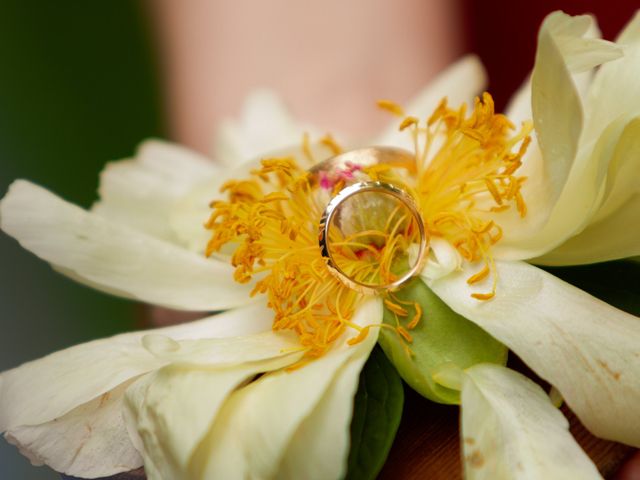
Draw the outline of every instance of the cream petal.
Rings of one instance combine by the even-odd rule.
[[[607,169],[628,119],[621,118],[613,122],[603,133],[596,144],[581,148],[579,153],[559,197],[554,196],[539,176],[532,176],[527,168],[522,172],[529,176],[525,184],[532,182],[523,192],[525,200],[528,204],[528,212],[524,220],[513,215],[502,215],[497,220],[504,232],[503,238],[494,250],[495,256],[506,260],[529,259],[546,254],[586,228],[597,212],[606,190]],[[549,162],[545,158],[544,165]]]
[[[634,196],[615,213],[601,221],[591,225],[578,235],[570,239],[561,246],[540,258],[535,259],[535,263],[546,265],[575,265],[593,263],[632,257],[640,254],[640,228],[634,227],[640,224],[640,194]]]
[[[582,107],[580,98],[559,44],[557,30],[567,29],[573,23],[565,21],[566,16],[557,12],[546,18],[540,30],[535,64],[531,79],[531,108],[536,132],[535,139],[525,156],[521,174],[528,176],[523,188],[523,196],[529,205],[527,217],[522,219],[513,211],[501,216],[500,221],[504,234],[500,247],[500,255],[510,258],[528,258],[532,256],[529,250],[545,249],[548,239],[540,239],[540,232],[551,216],[568,178],[578,150],[578,144],[582,128]],[[524,104],[528,96],[521,90],[512,108],[521,114],[528,111]]]
[[[621,57],[622,53],[621,49],[611,42],[602,40],[594,17],[589,15],[571,16],[559,11],[549,15],[545,21],[546,25],[557,40],[557,44],[566,62],[567,68],[573,73],[581,73],[592,69],[597,66]]]
[[[532,75],[532,111],[537,137],[545,163],[545,174],[551,186],[551,195],[557,200],[565,184],[577,152],[579,139],[582,127],[582,108],[580,100],[567,65],[568,60],[562,56],[561,42],[554,33],[554,26],[557,15],[551,14],[545,21],[541,27],[539,35],[535,66]]]
[[[150,140],[143,143],[139,148],[134,159],[120,161],[109,163],[101,173],[99,191],[100,200],[93,205],[92,210],[115,223],[122,224],[156,237],[176,243],[177,237],[169,225],[169,212],[174,203],[204,179],[214,176],[219,170],[210,159],[178,145],[158,140]],[[207,219],[206,215],[196,220],[200,226]]]
[[[272,358],[277,354],[299,350],[300,344],[296,335],[291,332],[281,332],[265,331],[255,335],[219,338],[203,338],[192,340],[182,340],[176,341],[163,334],[157,333],[147,335],[142,338],[142,343],[145,348],[156,357],[167,363],[186,362],[194,364],[198,364],[222,366],[261,361]],[[269,312],[270,318],[273,318],[273,313]]]
[[[298,360],[301,354],[289,354],[275,351],[271,358],[258,362],[244,364],[233,368],[213,368],[202,365],[184,364],[171,364],[150,375],[149,380],[129,389],[126,396],[127,418],[130,423],[130,428],[135,429],[144,446],[145,465],[152,464],[159,473],[149,478],[164,478],[168,479],[185,478],[189,460],[195,449],[210,428],[223,402],[234,389],[257,374],[284,367]]]
[[[228,166],[234,167],[265,154],[283,149],[295,144],[299,144],[305,131],[309,132],[314,129],[297,124],[288,112],[281,99],[272,91],[262,88],[251,93],[247,98],[239,121],[225,120],[218,129],[215,148],[215,159]]]
[[[636,420],[640,413],[640,319],[616,309],[576,288],[537,268],[526,263],[497,261],[498,280],[496,296],[488,301],[479,301],[469,296],[473,292],[482,289],[483,285],[468,286],[466,279],[475,271],[471,268],[430,283],[431,288],[454,310],[480,326],[511,349],[540,376],[556,387],[586,427],[598,436],[640,447],[640,425]]]
[[[621,116],[617,123],[625,123],[624,129],[621,133],[613,151],[608,167],[606,186],[603,201],[592,221],[597,222],[602,220],[619,212],[623,204],[627,203],[631,197],[640,193],[640,184],[637,180],[640,170],[640,117],[633,118],[627,124],[625,116]]]
[[[617,60],[606,63],[598,70],[590,87],[586,103],[587,122],[585,128],[585,138],[597,138],[605,126],[623,114],[630,112],[640,113],[640,86],[637,80],[640,75],[640,13],[637,13],[621,33],[616,41],[623,52],[623,56]]]
[[[628,227],[637,224],[640,219],[640,185],[637,181],[637,177],[640,172],[640,117],[629,121],[623,116],[618,119],[603,133],[601,141],[606,141],[608,146],[603,149],[603,156],[612,159],[604,164],[608,164],[608,171],[601,204],[587,228],[557,248],[540,258],[536,259],[535,263],[551,265],[564,265],[590,263],[629,257],[640,253],[640,230]]]
[[[204,225],[211,215],[212,209],[210,205],[213,200],[219,200],[225,197],[220,191],[221,187],[229,180],[238,179],[249,179],[251,169],[260,167],[260,158],[252,161],[246,162],[234,168],[228,168],[214,176],[206,179],[197,185],[175,202],[169,212],[169,224],[174,233],[189,250],[200,253],[204,252],[207,244],[212,235],[211,231],[206,229]]]
[[[378,330],[373,329],[363,341],[350,348],[344,341],[353,336],[353,332],[347,332],[332,351],[302,367],[289,372],[283,371],[264,376],[231,396],[222,409],[208,436],[198,449],[193,458],[191,474],[193,478],[270,478],[276,475],[282,462],[297,472],[297,467],[285,459],[290,445],[300,428],[304,428],[305,418],[314,423],[315,414],[324,417],[331,409],[344,421],[345,411],[353,396],[346,392],[331,392],[329,396],[340,395],[342,400],[324,396],[342,373],[349,374],[344,368],[349,362],[366,357],[375,344]],[[363,305],[356,314],[353,321],[363,326],[379,323],[382,317],[382,305],[378,299],[372,299]],[[314,443],[313,450],[305,450],[308,462],[343,462],[346,454],[341,448],[331,449],[334,458],[315,459],[312,455],[330,451],[318,448]],[[307,438],[302,430],[299,438]],[[341,427],[332,425],[331,429]],[[325,434],[317,432],[321,437]]]
[[[506,116],[516,125],[520,125],[522,122],[531,120],[533,117],[531,105],[531,78],[529,76],[512,96],[505,110]]]
[[[371,334],[368,340],[340,370],[314,410],[301,424],[290,442],[278,471],[281,478],[318,480],[343,478],[345,476],[350,443],[350,428],[353,409],[353,401],[358,385],[360,373],[375,343],[375,336]]]
[[[568,431],[568,423],[560,411],[553,406],[544,391],[536,384],[522,375],[499,365],[489,364],[479,364],[467,370],[463,380],[461,428],[465,479],[470,480],[544,479],[549,480],[582,479],[602,479],[596,467],[582,450]]]
[[[406,112],[423,120],[430,116],[443,98],[447,97],[449,104],[456,107],[464,103],[472,106],[474,97],[481,93],[487,86],[487,75],[479,58],[473,55],[467,55],[450,66],[441,73],[409,103]],[[388,128],[373,142],[374,144],[398,146],[413,151],[413,142],[410,135],[406,132],[398,132],[398,126],[399,122],[395,119]]]
[[[60,417],[39,425],[17,427],[5,433],[7,440],[18,447],[21,453],[30,459],[35,466],[45,464],[59,472],[83,478],[104,477],[131,470],[142,466],[142,458],[131,442],[122,415],[124,392],[131,382],[127,382],[89,402],[79,406]]]
[[[203,337],[208,338],[231,336],[249,336],[270,329],[273,313],[262,304],[255,304],[206,319],[161,329],[128,333],[71,347],[4,372],[0,376],[0,431],[10,430],[25,425],[36,425],[51,421],[111,390],[130,379],[168,364],[167,355],[155,355],[143,344],[143,339],[151,334],[160,335],[179,341]],[[219,363],[230,363],[223,358],[218,357]],[[179,359],[180,350],[173,353]]]
[[[526,202],[535,198],[535,208],[528,209],[527,216],[523,219],[516,209],[511,209],[501,214],[497,220],[503,229],[503,240],[497,245],[498,249],[502,248],[509,250],[514,249],[520,253],[510,253],[511,257],[519,258],[527,258],[529,254],[519,252],[517,245],[524,239],[529,237],[541,228],[548,219],[553,209],[553,200],[557,193],[553,191],[552,186],[547,180],[544,161],[535,131],[530,134],[531,141],[522,159],[523,164],[517,173],[527,179],[523,185],[521,190]],[[531,102],[531,78],[529,77],[512,97],[506,109],[506,116],[517,126],[527,121],[531,121],[533,117]]]
[[[443,277],[460,268],[462,259],[458,251],[448,242],[441,238],[434,237],[429,240],[429,255],[421,272],[422,276],[430,280],[434,280]],[[409,251],[411,264],[415,264],[416,259],[418,253],[417,248],[413,248]]]
[[[532,76],[532,108],[537,140],[543,162],[538,162],[534,171],[528,171],[529,158],[521,172],[528,177],[523,193],[530,212],[524,220],[517,221],[514,216],[499,219],[505,235],[499,249],[501,257],[511,259],[532,258],[548,252],[585,227],[599,204],[605,179],[606,167],[610,159],[607,148],[618,125],[610,126],[610,135],[596,143],[597,138],[586,138],[583,134],[584,113],[575,71],[593,67],[620,56],[621,50],[612,43],[590,38],[595,27],[591,16],[571,17],[561,12],[555,12],[546,18],[540,30],[535,67]]]
[[[514,209],[503,213],[495,221],[501,226],[504,236],[494,250],[495,257],[507,260],[530,259],[544,254],[560,245],[569,238],[586,227],[597,211],[606,190],[607,166],[611,161],[616,146],[627,122],[627,119],[619,119],[608,127],[593,148],[581,150],[559,197],[553,194],[550,185],[545,179],[544,171],[547,160],[543,159],[543,152],[533,143],[533,150],[527,154],[527,163],[523,165],[522,174],[528,178],[523,187],[523,196],[528,205],[528,212],[525,218],[521,218]]]
[[[19,180],[13,183],[0,205],[0,223],[3,230],[18,240],[22,246],[64,271],[72,271],[74,278],[109,292],[163,306],[186,310],[221,310],[246,303],[249,298],[249,288],[233,282],[233,270],[230,265],[193,253],[174,245],[114,223],[66,202],[44,189],[28,182]]]

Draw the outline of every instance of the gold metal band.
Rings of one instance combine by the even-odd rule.
[[[320,222],[319,243],[322,255],[327,261],[327,266],[332,273],[347,286],[364,294],[375,294],[383,291],[396,289],[420,271],[422,267],[427,248],[427,242],[424,224],[414,199],[405,191],[391,184],[377,181],[366,181],[356,183],[343,188],[336,196],[331,199],[324,211]],[[394,282],[386,284],[369,284],[363,283],[347,275],[334,260],[329,243],[329,231],[332,219],[339,206],[349,198],[368,192],[373,192],[391,196],[400,201],[409,211],[413,217],[418,227],[420,239],[418,246],[418,254],[416,262],[407,272]]]

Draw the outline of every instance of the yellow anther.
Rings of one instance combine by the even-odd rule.
[[[396,303],[385,298],[384,303],[389,310],[398,315],[402,317],[404,317],[408,316],[408,311]]]
[[[368,326],[363,328],[362,328],[358,335],[348,340],[347,343],[350,345],[354,345],[361,342],[362,341],[366,338],[369,332],[370,328]]]
[[[413,338],[405,328],[401,326],[397,326],[399,327],[396,327],[397,332],[408,342],[411,343],[413,342]]]
[[[471,297],[479,300],[488,300],[492,299],[495,295],[495,292],[490,292],[488,293],[473,293],[472,292]]]
[[[422,317],[422,309],[419,303],[415,302],[414,304],[414,308],[415,312],[414,315],[411,320],[407,325],[407,328],[410,330],[414,329],[418,324],[420,321]]]
[[[335,140],[330,134],[326,135],[320,139],[320,143],[324,145],[331,150],[334,155],[337,155],[343,152],[343,150]]]
[[[485,264],[482,270],[479,272],[473,275],[467,279],[467,283],[470,285],[480,282],[488,276],[490,272],[490,267],[486,264]]]
[[[399,127],[399,131],[403,131],[408,128],[410,127],[417,126],[419,122],[418,118],[411,116],[407,116],[409,117],[404,118]]]
[[[436,123],[439,120],[444,117],[449,112],[447,106],[447,100],[445,96],[440,102],[432,114],[428,119],[427,124],[429,127]]]
[[[377,103],[378,107],[400,117],[405,117],[404,109],[396,103],[389,100],[378,100]]]
[[[302,151],[304,156],[308,162],[312,165],[317,163],[314,158],[311,148],[310,143],[310,139],[309,134],[305,131],[302,138]]]
[[[495,201],[498,205],[502,205],[502,199],[499,192],[497,188],[491,179],[485,178],[484,181],[487,188],[487,189],[494,199]]]
[[[465,128],[461,130],[461,134],[462,133],[468,137],[482,144],[485,140],[484,135],[480,131],[470,128]]]

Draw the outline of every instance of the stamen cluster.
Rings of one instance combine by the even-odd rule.
[[[252,294],[267,294],[269,307],[275,311],[273,330],[293,330],[299,336],[302,346],[310,357],[322,355],[341,334],[347,325],[362,331],[350,321],[358,303],[362,301],[362,296],[344,285],[330,273],[318,247],[318,224],[324,207],[315,191],[308,173],[300,168],[293,158],[263,159],[261,168],[253,172],[253,179],[227,182],[221,189],[229,194],[229,200],[212,202],[214,211],[206,226],[213,234],[207,248],[207,256],[220,251],[224,245],[231,243],[236,247],[230,261],[235,268],[235,280],[244,284],[255,278],[256,282]]]
[[[484,261],[484,269],[467,280],[469,284],[478,283],[492,273],[493,282],[491,292],[471,294],[475,299],[486,300],[494,297],[497,279],[491,249],[501,238],[503,233],[497,220],[500,213],[514,207],[522,218],[528,211],[520,189],[527,178],[516,175],[530,141],[531,124],[526,122],[516,134],[511,134],[515,127],[506,116],[495,113],[492,97],[487,92],[480,98],[476,98],[473,111],[467,116],[465,103],[457,110],[449,108],[444,98],[431,116],[422,125],[416,117],[405,116],[399,106],[384,102],[380,105],[395,114],[403,116],[399,129],[411,131],[416,155],[416,180],[407,182],[419,205],[428,236],[444,238],[457,249],[463,259],[469,262]],[[385,181],[391,181],[389,172],[384,171],[379,174]]]
[[[514,125],[504,116],[495,113],[492,97],[485,93],[481,99],[476,99],[473,111],[467,116],[465,105],[454,111],[443,100],[432,115],[424,121],[405,115],[400,107],[390,102],[380,102],[380,106],[402,117],[400,130],[408,130],[413,137],[416,162],[414,172],[401,171],[389,165],[377,165],[342,173],[336,178],[314,179],[291,158],[264,159],[249,179],[228,181],[221,190],[229,199],[212,202],[213,213],[205,226],[213,232],[206,254],[220,253],[227,244],[235,248],[230,260],[235,269],[235,280],[241,283],[256,282],[252,294],[266,294],[270,308],[274,310],[273,330],[294,330],[309,358],[323,355],[348,326],[358,331],[351,344],[364,339],[369,327],[361,328],[351,322],[353,315],[364,295],[346,286],[331,273],[318,245],[319,222],[327,202],[327,188],[341,189],[345,178],[357,172],[400,187],[412,195],[418,204],[428,238],[443,237],[469,262],[484,261],[484,268],[467,280],[469,284],[477,283],[492,275],[492,291],[471,295],[480,300],[487,300],[495,296],[496,274],[491,248],[502,237],[502,230],[496,220],[499,213],[514,207],[521,217],[526,215],[526,205],[520,189],[526,178],[516,175],[529,142],[530,124],[526,124],[513,136]],[[336,244],[343,265],[354,275],[362,275],[362,279],[393,274],[393,263],[415,238],[415,229],[407,228],[405,219],[381,222],[379,227],[342,236]],[[392,293],[383,300],[389,309],[408,322],[405,329],[399,322],[394,329],[410,343],[411,337],[407,330],[415,328],[421,315],[411,317]],[[327,136],[322,142],[338,153],[340,148]],[[309,139],[305,135],[302,151],[310,158]]]

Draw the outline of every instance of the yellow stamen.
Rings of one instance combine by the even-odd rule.
[[[312,182],[306,168],[301,168],[293,157],[265,158],[249,179],[227,181],[221,189],[228,199],[211,203],[213,211],[205,226],[213,233],[205,251],[209,256],[231,243],[235,248],[229,260],[235,269],[234,278],[241,283],[256,281],[251,295],[266,294],[269,307],[274,311],[273,330],[291,330],[297,334],[307,359],[323,355],[348,327],[358,333],[347,342],[351,345],[363,341],[372,326],[360,327],[352,322],[352,316],[364,299],[362,294],[344,285],[329,272],[318,245],[318,225],[327,201],[326,191],[336,193],[346,185],[348,174],[333,180],[322,194],[317,182]],[[405,115],[401,106],[385,100],[378,102],[379,107],[401,117],[400,130],[409,130],[415,146],[416,174],[408,177],[386,163],[357,170],[371,179],[394,184],[411,194],[416,199],[428,236],[446,239],[467,262],[484,262],[481,270],[467,279],[469,286],[491,278],[491,291],[471,293],[472,298],[485,301],[495,297],[497,285],[496,269],[491,250],[503,235],[499,220],[500,213],[514,207],[521,216],[526,216],[527,206],[521,190],[526,177],[516,175],[529,142],[530,122],[514,133],[514,125],[505,116],[495,113],[492,97],[485,93],[468,113],[465,105],[453,110],[444,99],[426,121]],[[336,262],[347,275],[367,283],[392,283],[400,253],[406,253],[417,235],[415,226],[400,209],[391,209],[378,219],[375,226],[330,234]],[[409,330],[415,329],[424,314],[418,303],[400,301],[390,293],[383,301],[396,319],[396,326],[382,326],[393,329],[407,342],[413,342]],[[327,135],[319,141],[335,155],[343,151],[332,137]],[[315,161],[308,136],[304,134],[301,155],[310,162]]]
[[[389,100],[378,100],[377,103],[378,107],[391,113],[397,116],[403,117],[405,116],[404,109],[396,103]]]
[[[419,303],[415,302],[413,303],[414,307],[415,313],[411,321],[407,324],[407,328],[410,330],[414,329],[418,324],[420,321],[422,317],[422,309]]]
[[[399,325],[396,329],[399,334],[409,343],[413,343],[413,338],[405,328]]]
[[[330,134],[326,135],[320,139],[320,143],[324,145],[330,149],[334,155],[338,155],[338,154],[342,153],[343,149],[340,146]]]
[[[416,117],[410,116],[405,118],[404,119],[399,126],[399,130],[402,131],[410,127],[417,126],[419,121]]]
[[[384,302],[388,309],[398,315],[402,317],[404,317],[408,316],[408,314],[407,310],[403,308],[399,305],[393,302],[388,299],[385,299]]]
[[[495,296],[495,292],[490,292],[488,293],[472,293],[471,296],[472,297],[479,300],[488,300],[494,297]]]
[[[315,161],[311,148],[309,135],[306,131],[303,135],[302,142],[302,151],[304,156],[308,162],[312,165],[318,162]]]
[[[495,276],[495,270],[490,268],[490,247],[500,240],[502,233],[497,217],[487,220],[487,214],[498,214],[514,206],[522,218],[527,214],[527,207],[520,189],[526,178],[515,175],[522,162],[522,158],[530,142],[531,122],[524,123],[519,131],[513,134],[514,126],[505,116],[495,113],[493,99],[486,93],[475,101],[473,110],[468,114],[464,106],[456,110],[449,108],[444,98],[427,121],[425,130],[419,130],[413,117],[406,117],[400,124],[401,128],[412,127],[418,162],[418,178],[416,183],[409,186],[414,196],[418,199],[425,226],[431,236],[444,238],[457,249],[463,258],[470,262],[485,260],[485,266],[480,273],[469,278],[469,284],[477,283],[489,275]],[[378,176],[382,181],[399,182],[392,171],[379,170]],[[492,299],[493,294],[478,293],[471,296],[480,300]],[[433,141],[437,137],[444,138],[432,152]],[[417,135],[422,135],[422,140],[418,142]]]
[[[473,275],[467,279],[467,283],[470,285],[480,282],[488,276],[490,272],[489,266],[485,264],[485,265],[481,271]]]

